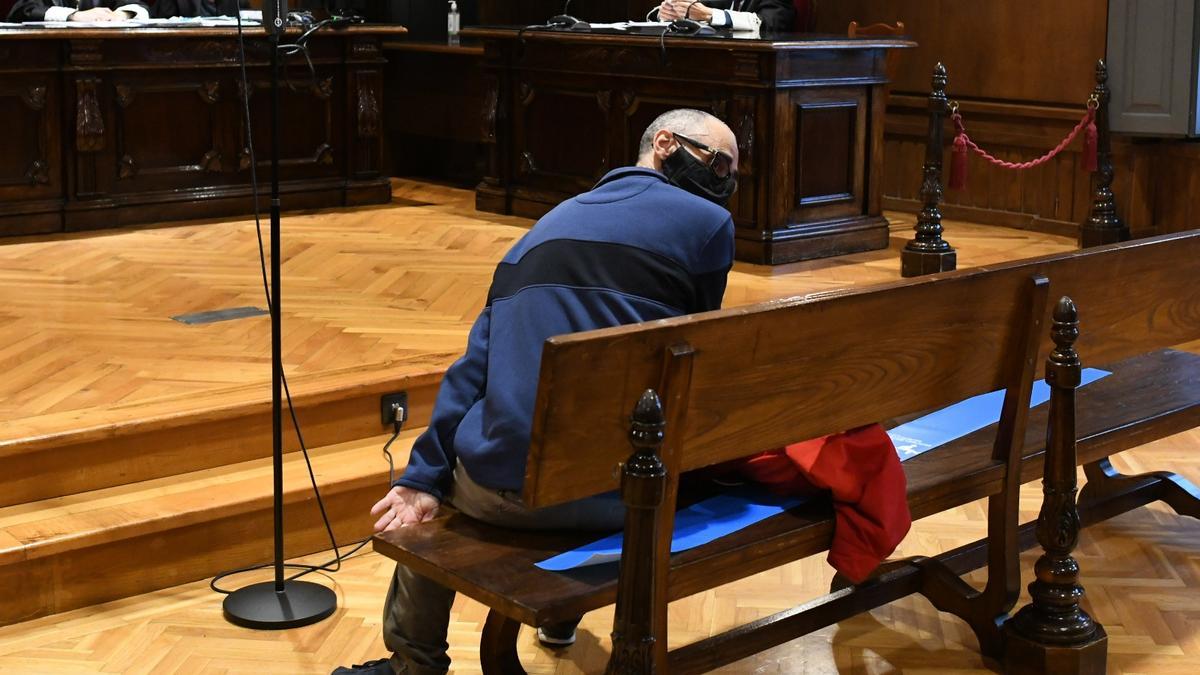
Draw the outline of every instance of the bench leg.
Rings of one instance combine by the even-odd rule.
[[[1035,565],[1035,579],[1028,585],[1031,602],[1016,613],[1004,627],[1006,671],[1014,675],[1102,675],[1106,672],[1107,636],[1103,628],[1080,604],[1086,594],[1080,582],[1080,568],[1072,554],[1078,542],[1081,523],[1077,502],[1076,390],[1080,382],[1081,363],[1073,344],[1079,333],[1078,315],[1074,303],[1064,297],[1054,310],[1052,336],[1055,346],[1046,363],[1046,381],[1051,387],[1047,427],[1048,431],[1043,476],[1043,497],[1036,530],[1038,541],[1044,552]]]
[[[1004,610],[993,606],[986,594],[975,589],[939,559],[917,558],[912,561],[922,570],[922,581],[919,593],[927,598],[939,611],[951,614],[965,621],[975,633],[982,656],[998,660],[1003,656],[1003,643],[1000,626],[1007,616]]]
[[[1125,475],[1115,469],[1107,457],[1084,466],[1087,482],[1080,495],[1080,509],[1099,512],[1105,519],[1154,501],[1163,501],[1178,514],[1200,519],[1200,489],[1183,477],[1170,472],[1154,472],[1136,475]]]
[[[482,672],[486,675],[526,675],[518,657],[516,644],[521,624],[491,609],[482,632],[480,646],[480,657]]]

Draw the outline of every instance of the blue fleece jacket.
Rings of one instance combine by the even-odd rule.
[[[466,353],[447,370],[436,400],[430,426],[414,443],[406,470],[396,483],[444,498],[450,488],[454,465],[461,461],[472,480],[491,489],[519,491],[523,484],[543,342],[551,336],[717,309],[720,305],[733,255],[733,223],[727,210],[669,184],[663,175],[650,169],[630,167],[610,171],[593,190],[566,201],[547,214],[509,251],[496,269],[486,306],[470,331]]]

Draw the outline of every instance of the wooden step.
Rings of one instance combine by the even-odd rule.
[[[0,598],[0,626],[210,577],[223,570],[271,561],[273,545],[271,460],[258,459],[231,465],[58,498],[0,508]],[[388,468],[380,450],[388,436],[375,437],[310,450],[313,466],[339,546],[368,537],[373,523],[368,508],[388,491]],[[285,550],[289,558],[330,548],[301,453],[285,455]],[[405,430],[391,448],[397,470],[404,468],[412,442],[422,429]],[[240,582],[235,576],[222,585],[237,588]]]
[[[5,489],[0,492],[0,507],[64,496],[234,464],[271,455],[270,388],[265,384],[218,392],[211,397],[190,395],[165,397],[152,402],[90,410],[86,409],[5,422],[0,445],[0,475],[5,476]],[[410,427],[427,424],[444,367],[431,365],[428,369],[374,370],[327,373],[311,385],[301,381],[291,384],[297,413],[308,447],[321,447],[367,438],[387,431],[380,417],[380,396],[401,391],[409,393]],[[285,407],[285,453],[300,449]]]

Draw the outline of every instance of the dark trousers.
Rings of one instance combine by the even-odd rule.
[[[391,662],[396,672],[411,675],[439,675],[447,672],[449,665],[447,633],[455,593],[398,563],[384,608],[384,643],[392,651]],[[460,512],[470,517],[498,526],[529,530],[548,529],[564,529],[610,531],[621,529],[624,523],[624,505],[614,493],[536,510],[529,509],[519,502],[516,495],[483,487],[472,481],[460,463],[455,470],[454,483],[448,501]]]

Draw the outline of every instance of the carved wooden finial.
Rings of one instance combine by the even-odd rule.
[[[630,442],[637,449],[653,449],[662,444],[665,418],[661,402],[656,392],[648,388],[641,396],[634,407],[629,435]]]
[[[1055,365],[1071,366],[1079,364],[1079,357],[1073,345],[1080,335],[1077,307],[1071,299],[1064,295],[1058,302],[1053,313],[1053,323],[1051,336],[1056,346],[1049,357]]]
[[[1053,386],[1072,387],[1078,386],[1081,380],[1081,370],[1080,357],[1074,347],[1080,333],[1077,307],[1071,299],[1064,295],[1058,302],[1053,312],[1053,322],[1051,330],[1051,337],[1055,345],[1049,356],[1045,375],[1047,383]]]
[[[933,72],[931,88],[936,93],[940,93],[944,95],[948,82],[948,75],[946,67],[939,61],[935,66]]]
[[[1096,84],[1099,86],[1105,86],[1107,82],[1108,76],[1107,67],[1104,59],[1098,59],[1096,64],[1095,75]]]

